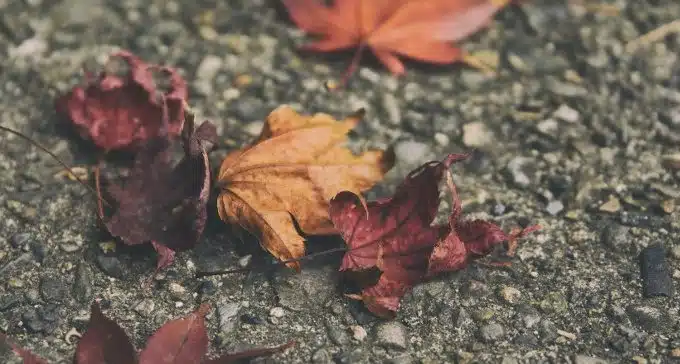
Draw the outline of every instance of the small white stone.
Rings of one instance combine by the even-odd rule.
[[[206,55],[200,63],[197,68],[196,73],[196,77],[200,79],[206,80],[210,80],[214,79],[217,74],[222,66],[223,62],[222,58],[218,56],[214,55]]]
[[[302,81],[302,85],[304,89],[308,91],[319,90],[324,85],[318,80],[314,79],[310,78],[311,79],[306,79]]]
[[[434,138],[435,142],[441,146],[448,146],[450,142],[450,138],[445,134],[438,132],[436,134],[435,132]]]
[[[168,287],[170,292],[175,295],[177,296],[182,295],[186,293],[186,288],[179,284],[175,282],[171,282]]]
[[[352,332],[353,336],[354,339],[360,342],[364,341],[365,340],[367,336],[367,332],[366,331],[362,326],[358,325],[354,325],[350,327],[350,328]]]
[[[269,313],[271,317],[279,318],[283,317],[285,314],[285,312],[283,308],[281,307],[275,307],[271,309]]]
[[[554,135],[558,132],[559,126],[559,124],[555,119],[549,118],[538,123],[536,127],[539,131],[545,134],[550,135]]]
[[[27,58],[35,58],[40,56],[46,52],[48,48],[48,43],[43,39],[38,37],[35,37],[24,40],[19,46],[9,49],[10,57]]]
[[[234,88],[229,88],[225,90],[224,90],[222,94],[223,99],[228,100],[226,101],[234,100],[239,98],[241,93],[238,89]]]
[[[573,123],[578,122],[580,118],[580,114],[578,110],[572,108],[568,105],[562,104],[553,114],[554,117],[563,121]]]
[[[517,289],[513,287],[509,286],[504,286],[501,290],[500,294],[504,301],[508,303],[513,304],[518,303],[521,297],[521,292]]]
[[[463,125],[463,142],[465,146],[472,147],[481,147],[493,143],[493,135],[492,133],[483,122],[472,122],[467,124]]]
[[[250,135],[255,136],[259,135],[263,129],[264,123],[263,121],[254,121],[245,125],[243,129],[246,133]],[[246,256],[249,257],[251,256]]]
[[[406,140],[400,142],[395,145],[394,149],[397,160],[398,160],[407,165],[422,163],[432,157],[433,153],[429,144],[411,140]]]

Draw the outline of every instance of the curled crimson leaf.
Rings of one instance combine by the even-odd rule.
[[[159,254],[157,270],[171,264],[175,252],[190,249],[197,243],[203,231],[207,217],[206,205],[210,194],[210,168],[204,141],[216,141],[216,131],[214,125],[206,121],[194,130],[194,115],[188,112],[182,133],[182,142],[184,149],[184,158],[173,166],[171,144],[168,133],[169,127],[166,113],[160,118],[166,121],[160,124],[159,135],[147,141],[137,154],[132,169],[123,184],[107,184],[108,201],[113,201],[115,206],[112,213],[105,213],[101,195],[99,201],[99,215],[109,232],[114,236],[119,237],[126,245],[134,245],[151,242]],[[101,191],[99,169],[95,174],[97,191]]]
[[[85,85],[75,87],[68,93],[57,99],[56,106],[57,111],[68,116],[79,133],[105,151],[121,149],[136,149],[148,140],[157,136],[162,130],[161,117],[167,104],[169,118],[168,125],[163,131],[172,136],[179,135],[182,128],[186,101],[188,93],[186,83],[177,71],[173,68],[147,64],[129,51],[121,51],[111,55],[112,59],[121,59],[128,67],[127,75],[123,77],[103,71],[96,76],[87,73]],[[154,81],[155,70],[169,74],[169,89],[162,93],[164,103],[159,98],[157,86]]]
[[[378,316],[388,318],[393,317],[398,309],[400,300],[413,286],[442,272],[453,271],[463,268],[472,260],[490,253],[493,247],[506,241],[512,245],[519,238],[539,228],[532,226],[506,235],[497,225],[487,221],[461,219],[461,205],[448,169],[452,164],[467,158],[468,154],[451,154],[443,160],[426,163],[408,175],[392,197],[360,204],[361,198],[348,190],[340,193],[331,201],[329,212],[332,221],[346,242],[349,249],[344,256],[340,269],[361,288],[360,294],[349,296],[362,300],[370,311]],[[447,224],[433,225],[439,203],[439,184],[445,173],[452,198],[452,211]],[[379,277],[375,278],[374,270],[379,270]]]

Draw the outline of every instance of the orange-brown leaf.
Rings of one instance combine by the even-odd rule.
[[[358,194],[370,188],[383,177],[384,173],[392,167],[394,160],[394,152],[373,150],[355,155],[343,145],[347,134],[360,120],[360,113],[339,122],[327,114],[301,115],[288,106],[282,106],[272,111],[268,117],[260,137],[247,147],[230,153],[223,161],[218,176],[218,183],[222,190],[218,202],[218,214],[226,222],[240,225],[258,238],[262,246],[278,259],[283,261],[299,258],[304,255],[304,238],[297,232],[295,222],[305,234],[326,234],[336,232],[328,216],[329,200],[341,191],[351,191]],[[298,262],[290,262],[289,267],[299,269]]]
[[[321,0],[282,0],[292,19],[298,27],[307,33],[319,36],[318,40],[308,44],[303,48],[316,51],[326,51],[346,49],[356,46],[370,48],[379,60],[394,74],[404,74],[404,67],[398,56],[404,56],[426,62],[445,64],[466,59],[464,53],[450,42],[458,42],[486,26],[496,12],[510,1],[507,0],[335,0],[331,6],[324,5]]]

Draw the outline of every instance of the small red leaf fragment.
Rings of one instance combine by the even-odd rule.
[[[106,317],[101,311],[99,306],[96,302],[91,305],[91,314],[87,329],[79,342],[76,350],[75,361],[76,364],[128,364],[135,363],[137,358],[135,349],[127,335],[119,325],[112,320]]]
[[[56,101],[56,110],[68,116],[80,134],[105,151],[120,149],[136,149],[146,141],[157,136],[162,132],[161,117],[165,106],[159,97],[159,91],[154,81],[153,71],[160,71],[169,75],[169,89],[161,94],[168,108],[169,122],[165,132],[172,136],[178,135],[182,129],[183,116],[188,93],[186,83],[175,69],[146,63],[130,52],[123,51],[111,54],[111,58],[119,58],[128,65],[128,74],[122,77],[103,70],[96,76],[87,73],[85,85],[77,86]]]
[[[15,360],[17,356],[22,359],[24,364],[47,364],[46,360],[21,347],[14,343],[4,334],[0,332],[0,361],[5,362],[5,359],[8,363],[12,357],[8,357],[7,355],[14,355]]]
[[[467,221],[461,219],[461,203],[448,168],[454,163],[467,158],[468,154],[451,154],[443,160],[426,163],[408,175],[392,197],[369,202],[364,206],[358,206],[359,197],[349,192],[340,192],[331,202],[329,212],[333,224],[345,240],[349,249],[344,256],[340,270],[361,289],[361,294],[349,296],[362,299],[369,310],[380,317],[391,318],[396,314],[401,297],[415,285],[440,273],[462,269],[472,260],[490,253],[493,247],[507,241],[512,252],[518,238],[538,229],[538,226],[532,226],[506,234],[496,225],[491,222],[479,220]],[[439,203],[439,184],[445,173],[452,200],[452,211],[447,224],[431,225],[436,215]],[[377,268],[381,273],[379,279],[368,279],[370,270]]]
[[[140,354],[139,360],[139,364],[199,364],[203,362],[204,357],[208,350],[208,338],[205,325],[205,315],[209,310],[208,304],[203,304],[194,312],[185,317],[169,321],[156,331],[153,336],[149,339],[145,348]]]

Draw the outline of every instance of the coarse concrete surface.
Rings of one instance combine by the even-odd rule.
[[[215,169],[226,152],[245,144],[257,135],[268,112],[285,103],[304,113],[325,112],[340,118],[363,106],[368,115],[351,136],[356,148],[395,146],[396,166],[369,196],[388,195],[412,168],[450,153],[475,150],[471,160],[452,167],[466,216],[490,219],[508,229],[519,224],[538,223],[544,228],[521,241],[512,266],[500,268],[477,264],[418,286],[404,298],[396,320],[378,320],[338,290],[339,254],[306,261],[300,275],[281,268],[196,279],[194,272],[234,268],[247,262],[270,262],[256,243],[218,220],[213,201],[207,230],[195,250],[178,254],[175,264],[155,278],[149,289],[141,285],[152,273],[156,259],[152,248],[112,245],[96,219],[95,198],[79,184],[59,176],[61,167],[45,153],[13,135],[0,134],[0,332],[54,363],[71,363],[77,342],[74,332],[84,332],[92,299],[101,299],[107,315],[118,321],[139,348],[162,323],[195,310],[198,302],[210,302],[213,308],[207,317],[212,353],[297,341],[296,347],[256,363],[671,363],[680,361],[680,307],[677,297],[644,298],[638,256],[647,245],[662,244],[673,283],[680,281],[680,233],[677,207],[680,197],[680,35],[671,33],[633,50],[628,45],[634,38],[680,18],[680,2],[673,0],[528,1],[501,11],[488,28],[462,43],[462,48],[499,65],[496,76],[463,66],[432,66],[407,61],[407,74],[397,79],[367,54],[346,89],[328,93],[324,82],[339,78],[351,60],[352,52],[329,55],[300,53],[296,47],[308,39],[292,24],[278,1],[0,0],[0,124],[24,132],[73,166],[94,166],[97,153],[60,125],[54,109],[54,99],[81,80],[83,67],[98,69],[115,49],[129,49],[145,60],[178,68],[190,84],[190,103],[201,119],[217,124],[222,146],[210,156]],[[339,246],[337,241],[316,239],[310,251]],[[442,218],[449,207],[442,203]]]

